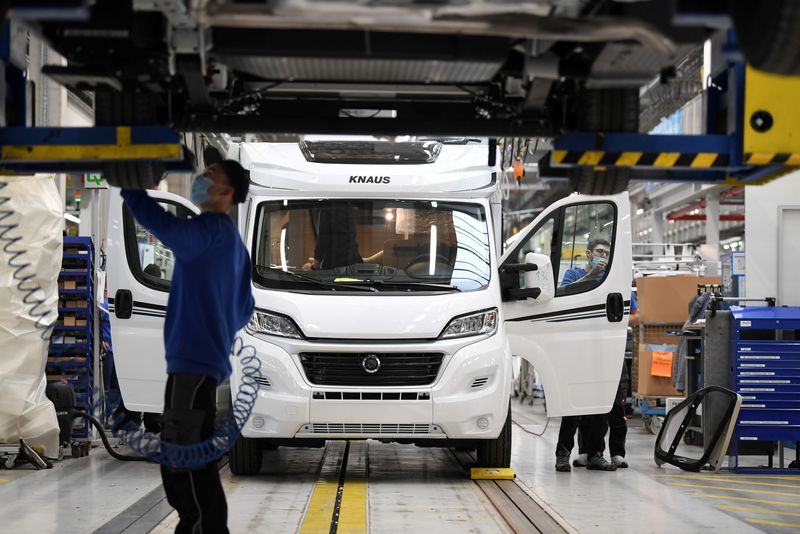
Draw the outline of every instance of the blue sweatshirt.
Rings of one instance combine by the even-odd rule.
[[[204,213],[191,219],[180,219],[167,212],[143,191],[122,191],[122,196],[138,222],[149,230],[174,252],[175,261],[164,330],[167,367],[168,373],[182,373],[206,375],[216,379],[218,384],[225,380],[232,371],[229,355],[236,333],[248,323],[254,310],[254,301],[251,289],[251,265],[249,255],[233,223],[227,215],[212,213]]]

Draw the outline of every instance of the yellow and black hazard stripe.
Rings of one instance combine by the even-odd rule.
[[[669,168],[673,167],[718,169],[727,167],[729,163],[729,154],[716,153],[643,152],[572,151],[563,150],[552,150],[551,164],[556,166],[561,165],[612,166]]]
[[[744,163],[748,165],[760,165],[781,164],[789,166],[793,166],[800,165],[800,153],[777,153],[755,152],[744,153]]]

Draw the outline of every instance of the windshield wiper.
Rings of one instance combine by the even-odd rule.
[[[370,285],[365,285],[345,284],[326,281],[310,276],[304,275],[294,272],[264,267],[256,267],[260,271],[268,271],[271,273],[280,273],[301,280],[313,283],[316,285],[333,289],[351,289],[359,291],[377,292],[378,290],[374,287]]]
[[[367,280],[366,282],[379,286],[390,286],[412,288],[421,288],[433,290],[441,290],[461,292],[461,289],[456,286],[448,284],[440,283],[416,282],[408,282],[385,280]]]

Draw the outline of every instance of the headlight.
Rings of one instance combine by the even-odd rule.
[[[299,329],[291,318],[281,315],[261,310],[256,310],[246,328],[249,333],[258,333],[276,336],[301,339],[302,335]]]
[[[454,338],[478,335],[493,335],[497,328],[498,314],[497,307],[492,309],[468,315],[457,317],[451,320],[440,336],[440,338]]]

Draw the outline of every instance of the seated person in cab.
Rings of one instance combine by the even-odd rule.
[[[328,269],[362,263],[362,259],[359,255],[355,224],[351,206],[333,206],[322,209],[319,215],[318,230],[314,255],[303,267],[304,270]]]
[[[382,250],[366,258],[361,257],[357,240],[355,220],[353,209],[350,205],[334,205],[320,210],[314,257],[303,265],[303,271],[329,269],[349,266],[363,263],[380,261],[384,255]]]
[[[610,243],[604,239],[595,239],[589,242],[586,252],[588,263],[585,269],[578,267],[568,269],[565,273],[560,285],[564,286],[575,283],[594,281],[599,281],[604,277],[611,251]]]

